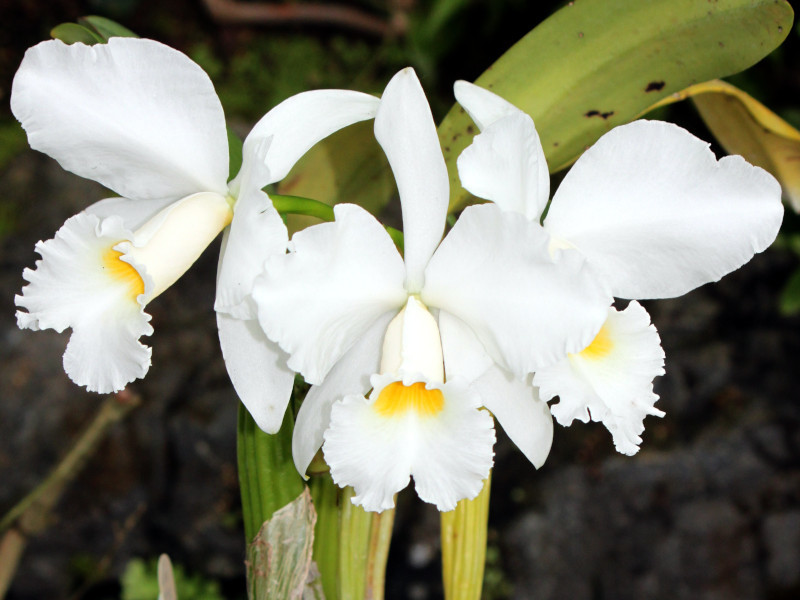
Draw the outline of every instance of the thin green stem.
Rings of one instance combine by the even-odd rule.
[[[269,194],[274,207],[279,213],[284,214],[290,213],[299,215],[312,216],[328,222],[334,221],[334,214],[333,207],[323,202],[311,199],[295,196],[287,195]]]
[[[441,528],[443,579],[446,600],[480,600],[482,590],[485,563],[491,478],[491,471],[482,490],[476,498],[459,502],[453,511],[441,513]]]
[[[311,216],[327,222],[331,222],[335,219],[333,207],[323,202],[303,197],[287,195],[269,194],[275,209],[281,214],[294,214],[298,215]],[[399,230],[389,226],[384,226],[401,253],[404,251],[404,238],[403,233]]]
[[[294,421],[291,411],[286,411],[282,426],[276,434],[267,434],[260,430],[245,407],[240,404],[237,446],[238,461],[245,533],[249,545],[265,521],[272,517],[274,512],[296,499],[303,490],[304,483],[294,466],[291,454],[291,440]]]

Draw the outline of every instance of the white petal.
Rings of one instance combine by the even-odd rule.
[[[265,272],[256,281],[252,295],[258,306],[259,321],[269,337],[278,342],[291,356],[288,366],[302,374],[308,383],[320,384],[330,369],[379,316],[393,309],[399,311],[408,296],[403,287],[403,263],[390,237],[379,223],[365,210],[355,205],[341,204],[335,207],[336,222],[312,226],[294,235],[291,245],[294,251],[287,255],[270,257]]]
[[[422,415],[412,409],[388,416],[375,410],[376,401],[384,387],[397,379],[390,375],[372,377],[374,388],[369,400],[361,396],[349,395],[332,407],[330,428],[326,431],[323,449],[334,480],[339,486],[352,485],[357,494],[352,501],[370,511],[380,511],[394,507],[393,495],[408,485],[410,476],[414,477],[416,490],[422,500],[435,504],[440,511],[452,510],[458,501],[465,498],[474,498],[480,491],[491,467],[495,437],[491,415],[480,410],[478,397],[462,381],[426,387],[441,390],[444,400],[441,410],[434,414]]]
[[[488,370],[471,385],[480,396],[485,407],[492,412],[510,438],[537,469],[543,465],[550,451],[553,438],[553,424],[551,412],[546,402],[540,399],[537,388],[527,381],[523,382],[496,366]]]
[[[122,218],[123,226],[130,231],[135,231],[140,228],[147,222],[168,206],[176,201],[172,198],[144,200],[132,200],[121,197],[111,197],[97,202],[86,208],[85,212],[98,216],[101,220],[114,215]]]
[[[424,269],[437,246],[443,233],[449,198],[449,180],[433,119],[425,95],[413,69],[406,68],[394,76],[385,89],[375,121],[375,134],[387,157],[396,179],[402,206],[406,273],[406,287],[410,293],[418,292],[424,283]]]
[[[681,295],[704,283],[715,281],[750,260],[754,253],[761,252],[775,239],[783,214],[780,185],[765,170],[747,164],[740,156],[729,156],[717,161],[707,144],[675,125],[652,121],[639,121],[613,129],[583,154],[567,175],[555,195],[544,225],[554,237],[572,244],[584,253],[610,286],[615,296],[626,298],[663,298]]]
[[[91,391],[106,393],[121,390],[128,383],[145,375],[150,365],[151,350],[137,341],[143,335],[151,335],[150,316],[144,313],[143,308],[153,283],[143,273],[127,263],[130,259],[111,250],[119,241],[132,235],[117,216],[102,220],[86,213],[81,213],[66,221],[53,239],[36,245],[36,250],[43,258],[36,263],[36,270],[26,269],[22,275],[29,283],[15,299],[16,306],[28,310],[16,312],[20,328],[65,330],[69,326],[73,332],[64,356],[64,369],[73,381]]]
[[[257,319],[257,312],[253,303],[248,300],[256,278],[261,273],[264,263],[269,256],[285,253],[288,242],[288,234],[285,224],[265,193],[259,189],[250,189],[241,195],[235,205],[232,222],[223,239],[218,271],[215,310],[226,313],[241,319]]]
[[[470,383],[482,375],[494,363],[474,333],[464,322],[445,311],[439,311],[439,326],[441,334],[446,376],[448,380],[458,377]]]
[[[286,408],[290,399],[294,381],[294,372],[286,366],[287,355],[274,343],[267,339],[256,320],[242,320],[217,312],[217,320],[220,343],[227,370],[237,394],[259,427],[267,433],[275,433],[280,429]]]
[[[454,92],[456,99],[482,131],[495,122],[507,116],[522,113],[517,107],[490,91],[463,80],[459,80],[454,83]]]
[[[269,111],[254,127],[244,142],[242,173],[248,168],[247,162],[258,159],[255,146],[268,138],[272,141],[265,156],[261,158],[269,169],[269,180],[257,181],[257,187],[282,180],[298,160],[315,144],[343,127],[375,117],[380,100],[368,94],[346,90],[313,90],[292,96]]]
[[[653,393],[652,382],[655,377],[663,374],[664,355],[657,332],[644,308],[633,300],[623,312],[616,311],[613,307],[609,309],[607,322],[594,342],[582,352],[570,356],[552,367],[538,371],[534,377],[534,384],[539,386],[542,398],[550,399],[558,394],[560,401],[551,407],[553,415],[561,425],[568,425],[575,419],[603,422],[612,434],[615,446],[619,452],[630,455],[637,453],[644,427],[643,420],[646,415],[663,416],[663,412],[653,407],[659,396]]]
[[[304,474],[315,455],[322,445],[324,432],[329,427],[331,405],[348,394],[365,395],[371,387],[370,376],[378,371],[380,359],[381,346],[388,323],[394,314],[388,313],[379,318],[331,370],[321,385],[312,386],[298,412],[293,433],[292,448],[294,461],[299,473]]]
[[[549,198],[549,173],[539,138],[531,118],[518,110],[516,114],[507,116],[491,124],[475,137],[472,144],[462,152],[457,161],[459,175],[462,185],[475,196],[492,201],[505,210],[518,212],[533,220],[539,220]]]
[[[154,41],[130,38],[112,38],[108,43],[91,46],[80,44],[66,45],[56,40],[44,42],[28,50],[14,80],[11,102],[12,111],[27,131],[30,145],[56,159],[65,169],[98,182],[130,199],[178,198],[200,191],[227,193],[228,149],[224,115],[211,81],[201,68],[180,52]]]
[[[538,368],[558,361],[569,352],[580,350],[592,340],[604,321],[610,298],[577,251],[558,251],[551,257],[548,248],[549,238],[539,225],[516,213],[505,212],[490,204],[467,208],[439,248],[428,266],[422,300],[429,306],[444,310],[459,318],[470,327],[494,361],[521,379]]]

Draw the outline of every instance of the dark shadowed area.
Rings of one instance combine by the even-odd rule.
[[[645,303],[663,340],[667,373],[655,383],[666,418],[647,418],[642,451],[633,458],[615,454],[609,433],[599,424],[556,426],[554,448],[545,466],[537,472],[502,434],[496,448],[485,599],[596,600],[784,600],[800,596],[800,316],[779,310],[786,283],[799,266],[800,217],[788,213],[779,242],[736,273],[678,299]],[[455,78],[473,79],[560,3],[462,1],[436,35],[420,33],[433,1],[342,1],[363,18],[228,23],[224,14],[213,15],[201,0],[44,0],[0,3],[0,403],[0,516],[43,480],[104,400],[70,383],[60,362],[69,335],[18,330],[13,298],[23,285],[22,270],[35,264],[34,243],[50,238],[67,218],[109,194],[98,185],[63,171],[52,159],[30,150],[8,107],[11,79],[26,48],[48,37],[51,27],[87,14],[104,14],[137,32],[183,50],[211,74],[233,127],[245,132],[266,110],[293,93],[315,87],[345,87],[378,93],[397,68],[415,65],[439,119],[453,102],[451,87]],[[244,598],[244,542],[236,466],[236,397],[227,376],[218,345],[213,305],[218,242],[175,285],[147,307],[156,333],[146,341],[153,349],[153,365],[145,379],[128,386],[143,402],[112,430],[76,481],[69,485],[44,531],[30,539],[7,599],[120,599],[122,576],[134,558],[154,560],[164,551],[187,572],[217,582],[224,598]],[[424,600],[441,597],[438,513],[408,490],[400,496],[387,575],[387,598]],[[735,81],[794,124],[800,127],[800,36],[796,29],[776,53]],[[690,105],[680,104],[663,115],[712,140]]]

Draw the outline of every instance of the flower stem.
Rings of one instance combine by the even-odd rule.
[[[491,476],[491,471],[482,490],[476,498],[459,502],[453,511],[441,513],[441,534],[444,590],[446,600],[479,600],[481,596],[485,563]]]
[[[350,502],[355,493],[351,487],[342,489],[336,486],[328,472],[312,476],[310,488],[318,516],[314,546],[314,557],[320,571],[326,600],[383,600],[385,573],[395,510],[388,510],[381,513],[368,512]]]
[[[292,214],[316,217],[322,221],[331,222],[335,220],[333,207],[323,202],[303,197],[287,195],[270,194],[270,198],[275,209],[281,214]],[[401,253],[403,252],[404,246],[404,238],[402,232],[392,227],[384,226]]]
[[[252,541],[261,527],[278,510],[296,499],[303,492],[304,482],[294,467],[291,451],[291,440],[294,421],[291,411],[287,410],[280,431],[273,435],[267,434],[260,430],[245,407],[240,404],[238,421],[237,448],[240,484],[245,532],[248,544]]]

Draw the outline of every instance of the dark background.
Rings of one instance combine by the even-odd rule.
[[[800,318],[779,311],[782,290],[798,264],[798,217],[789,213],[779,242],[736,273],[678,299],[646,303],[665,347],[667,374],[655,383],[665,419],[647,418],[642,452],[632,458],[615,454],[609,433],[599,424],[557,426],[552,455],[538,473],[500,433],[494,474],[485,598],[604,600],[646,599],[697,600],[800,598]],[[475,78],[508,47],[559,6],[554,2],[466,0],[436,35],[422,33],[431,2],[413,0],[342,2],[383,23],[384,34],[353,24],[296,22],[226,25],[211,17],[200,0],[123,0],[0,2],[0,456],[0,515],[42,480],[96,411],[102,399],[71,384],[60,366],[67,335],[17,330],[12,296],[22,288],[21,270],[34,264],[34,242],[50,238],[65,219],[105,195],[99,186],[62,171],[54,161],[30,150],[7,106],[11,79],[26,48],[48,37],[52,26],[88,14],[105,14],[139,33],[181,49],[201,64],[213,78],[231,123],[245,130],[270,107],[291,94],[313,87],[344,87],[379,92],[396,69],[411,63],[420,75],[438,119],[452,103],[452,81]],[[76,482],[68,488],[45,532],[30,541],[8,599],[120,598],[120,576],[135,556],[150,560],[165,551],[189,572],[217,582],[226,598],[244,598],[243,538],[235,461],[236,400],[219,353],[212,308],[217,245],[213,246],[187,274],[148,308],[153,317],[153,365],[146,379],[130,386],[144,401],[106,440]],[[407,490],[400,498],[388,571],[387,598],[440,598],[438,513]],[[778,51],[734,80],[796,125],[800,125],[800,38],[796,28]],[[665,116],[712,140],[689,104],[680,104]]]

